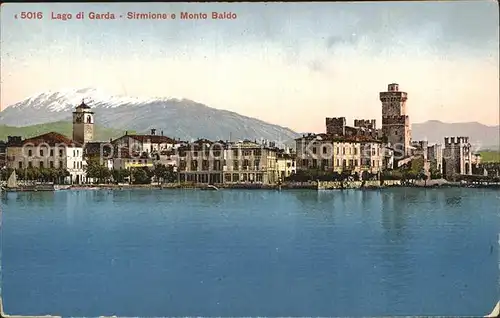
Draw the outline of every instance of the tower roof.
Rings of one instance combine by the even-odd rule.
[[[85,104],[83,99],[82,98],[82,102],[78,107],[77,105],[76,109],[90,109],[91,107]]]

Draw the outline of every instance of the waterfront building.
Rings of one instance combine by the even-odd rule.
[[[325,134],[309,134],[297,139],[296,138],[297,166],[297,170],[315,170],[340,173],[345,172],[353,174],[366,172],[374,174],[380,173],[383,167],[384,150],[381,141],[365,136],[338,137]]]
[[[472,175],[472,154],[471,145],[469,142],[469,137],[445,137],[445,146],[443,152],[443,170],[445,178],[449,180],[454,179],[462,175]]]
[[[7,147],[6,142],[2,141],[0,141],[0,169],[6,167],[6,149]]]
[[[411,155],[411,149],[410,142],[411,138],[410,121],[406,111],[407,92],[399,91],[399,84],[393,83],[388,85],[388,90],[385,92],[380,92],[379,97],[382,104],[382,134],[391,148],[393,148],[395,152],[395,157],[396,161]]]
[[[224,168],[224,183],[237,183],[244,182],[266,184],[273,184],[278,182],[277,158],[278,148],[276,148],[274,143],[264,142],[261,144],[247,140],[228,143],[227,144],[224,154],[226,161]]]
[[[290,153],[288,153],[283,150],[279,150],[277,153],[277,165],[278,177],[282,180],[296,173],[296,166],[295,155]]]
[[[7,163],[8,168],[16,169],[37,168],[59,168],[66,169],[70,174],[67,181],[71,183],[81,184],[86,182],[85,173],[85,161],[83,155],[83,147],[80,143],[73,141],[61,134],[55,132],[51,132],[23,140],[20,136],[8,136],[6,155]]]
[[[126,131],[125,135],[116,139],[111,142],[114,146],[114,150],[116,151],[121,148],[126,148],[138,152],[154,153],[173,149],[178,142],[171,138],[163,135],[162,131],[160,136],[156,134],[156,129],[151,129],[150,134],[129,134]]]
[[[205,139],[201,139],[191,143],[181,146],[177,149],[178,155],[178,163],[179,181],[186,182],[206,183],[210,184],[217,183],[247,183],[270,184],[277,182],[277,149],[275,148],[253,142],[247,140],[238,142],[226,142],[222,141],[214,142]]]
[[[179,178],[180,182],[189,182],[213,184],[214,183],[222,183],[222,174],[224,162],[224,152],[225,142],[216,142],[216,143],[206,139],[200,139],[193,142],[184,144],[177,148],[178,156],[177,169],[179,173]]]
[[[154,164],[154,161],[150,154],[143,152],[129,150],[128,148],[119,148],[118,153],[115,152],[112,158],[108,159],[113,163],[111,165],[113,170],[125,169],[138,168],[142,168],[146,167],[149,168],[153,168]],[[107,159],[105,162],[108,163]]]

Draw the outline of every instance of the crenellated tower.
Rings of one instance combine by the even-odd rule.
[[[409,116],[407,115],[406,110],[407,93],[405,92],[399,91],[399,84],[393,83],[388,85],[388,90],[385,92],[380,92],[380,100],[382,103],[382,135],[386,137],[388,143],[405,157],[410,155],[410,149],[411,136]]]

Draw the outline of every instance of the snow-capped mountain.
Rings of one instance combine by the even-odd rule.
[[[233,112],[211,108],[203,104],[186,99],[166,98],[141,98],[125,96],[111,96],[100,90],[93,88],[78,89],[56,92],[46,92],[26,99],[11,106],[0,112],[0,124],[15,126],[25,126],[71,119],[74,108],[84,100],[87,105],[91,106],[96,115],[96,125],[125,130],[129,129],[139,132],[144,132],[154,128],[168,136],[183,139],[202,138],[215,139],[246,139],[288,140],[299,137],[297,133],[287,128],[267,123],[257,119],[243,116]]]

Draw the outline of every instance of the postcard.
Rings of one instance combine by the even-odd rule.
[[[499,65],[499,10],[495,1],[354,2],[245,2],[5,3],[1,6],[0,173],[1,315],[77,317],[237,317],[484,316],[500,316],[500,218],[498,203],[500,186]]]

